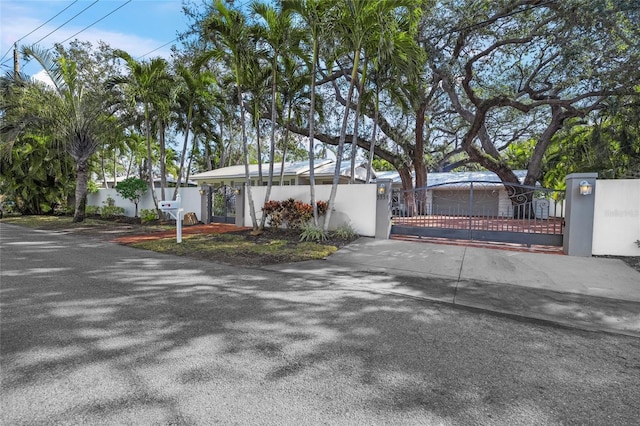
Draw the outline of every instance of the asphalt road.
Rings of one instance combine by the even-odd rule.
[[[0,423],[4,425],[58,424],[206,425],[211,424],[310,425],[321,424],[546,425],[561,424],[636,425],[640,416],[640,338],[552,327],[378,292],[331,277],[312,278],[256,269],[246,269],[152,253],[78,236],[0,224],[0,354],[1,370]]]

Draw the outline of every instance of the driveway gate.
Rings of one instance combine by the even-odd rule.
[[[563,240],[564,216],[563,207],[564,191],[486,181],[466,181],[424,187],[409,191],[394,191],[392,202],[392,211],[393,217],[391,234],[454,239],[502,242],[526,244],[562,246]]]
[[[236,189],[230,186],[224,185],[225,186],[215,187],[209,186],[208,191],[208,201],[207,208],[208,214],[212,223],[235,223],[236,209]]]

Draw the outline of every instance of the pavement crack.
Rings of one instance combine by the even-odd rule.
[[[466,254],[467,248],[468,247],[464,247],[463,253],[460,265],[458,276],[456,281],[456,285],[454,291],[453,300],[453,304],[456,304],[456,299],[459,286],[461,279],[462,271]]]

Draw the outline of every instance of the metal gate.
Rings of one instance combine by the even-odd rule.
[[[564,191],[520,185],[499,183],[488,181],[466,181],[430,186],[410,191],[394,191],[392,201],[392,235],[409,235],[425,237],[516,243],[531,245],[545,245],[562,246],[563,241],[564,221],[563,203]]]
[[[212,223],[235,223],[236,209],[236,189],[230,186],[225,185],[218,187],[208,187],[208,201],[207,208],[208,214]]]

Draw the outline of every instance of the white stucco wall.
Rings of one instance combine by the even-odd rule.
[[[335,210],[332,215],[330,230],[334,229],[343,224],[350,224],[360,236],[375,237],[376,203],[376,184],[354,184],[352,185],[339,185],[336,196],[335,205]],[[281,186],[273,187],[269,199],[279,201],[291,198],[308,203],[310,199],[309,186],[303,185]],[[262,213],[261,209],[264,204],[266,187],[251,187],[257,217],[259,222]],[[318,185],[315,188],[317,201],[328,201],[331,190],[331,185]],[[244,225],[251,226],[251,219],[245,192],[245,206]]]
[[[125,208],[125,216],[133,217],[135,213],[135,205],[131,202],[121,197],[115,189],[99,189],[97,193],[93,194],[88,194],[87,201],[87,205],[92,205],[102,207],[110,195],[115,201],[115,205]],[[186,188],[180,188],[178,192],[180,195],[184,213],[192,212],[196,213],[198,220],[203,220],[200,216],[201,207],[201,197],[196,187],[188,187]],[[154,209],[153,199],[150,191],[147,191],[141,200],[138,207],[140,212],[141,209]],[[170,200],[173,195],[174,188],[165,188],[165,197]],[[158,201],[162,201],[160,188],[155,190]]]
[[[640,179],[598,180],[596,184],[595,197],[593,238],[592,243],[592,254],[600,255],[640,256],[640,249],[634,241],[640,240]]]

